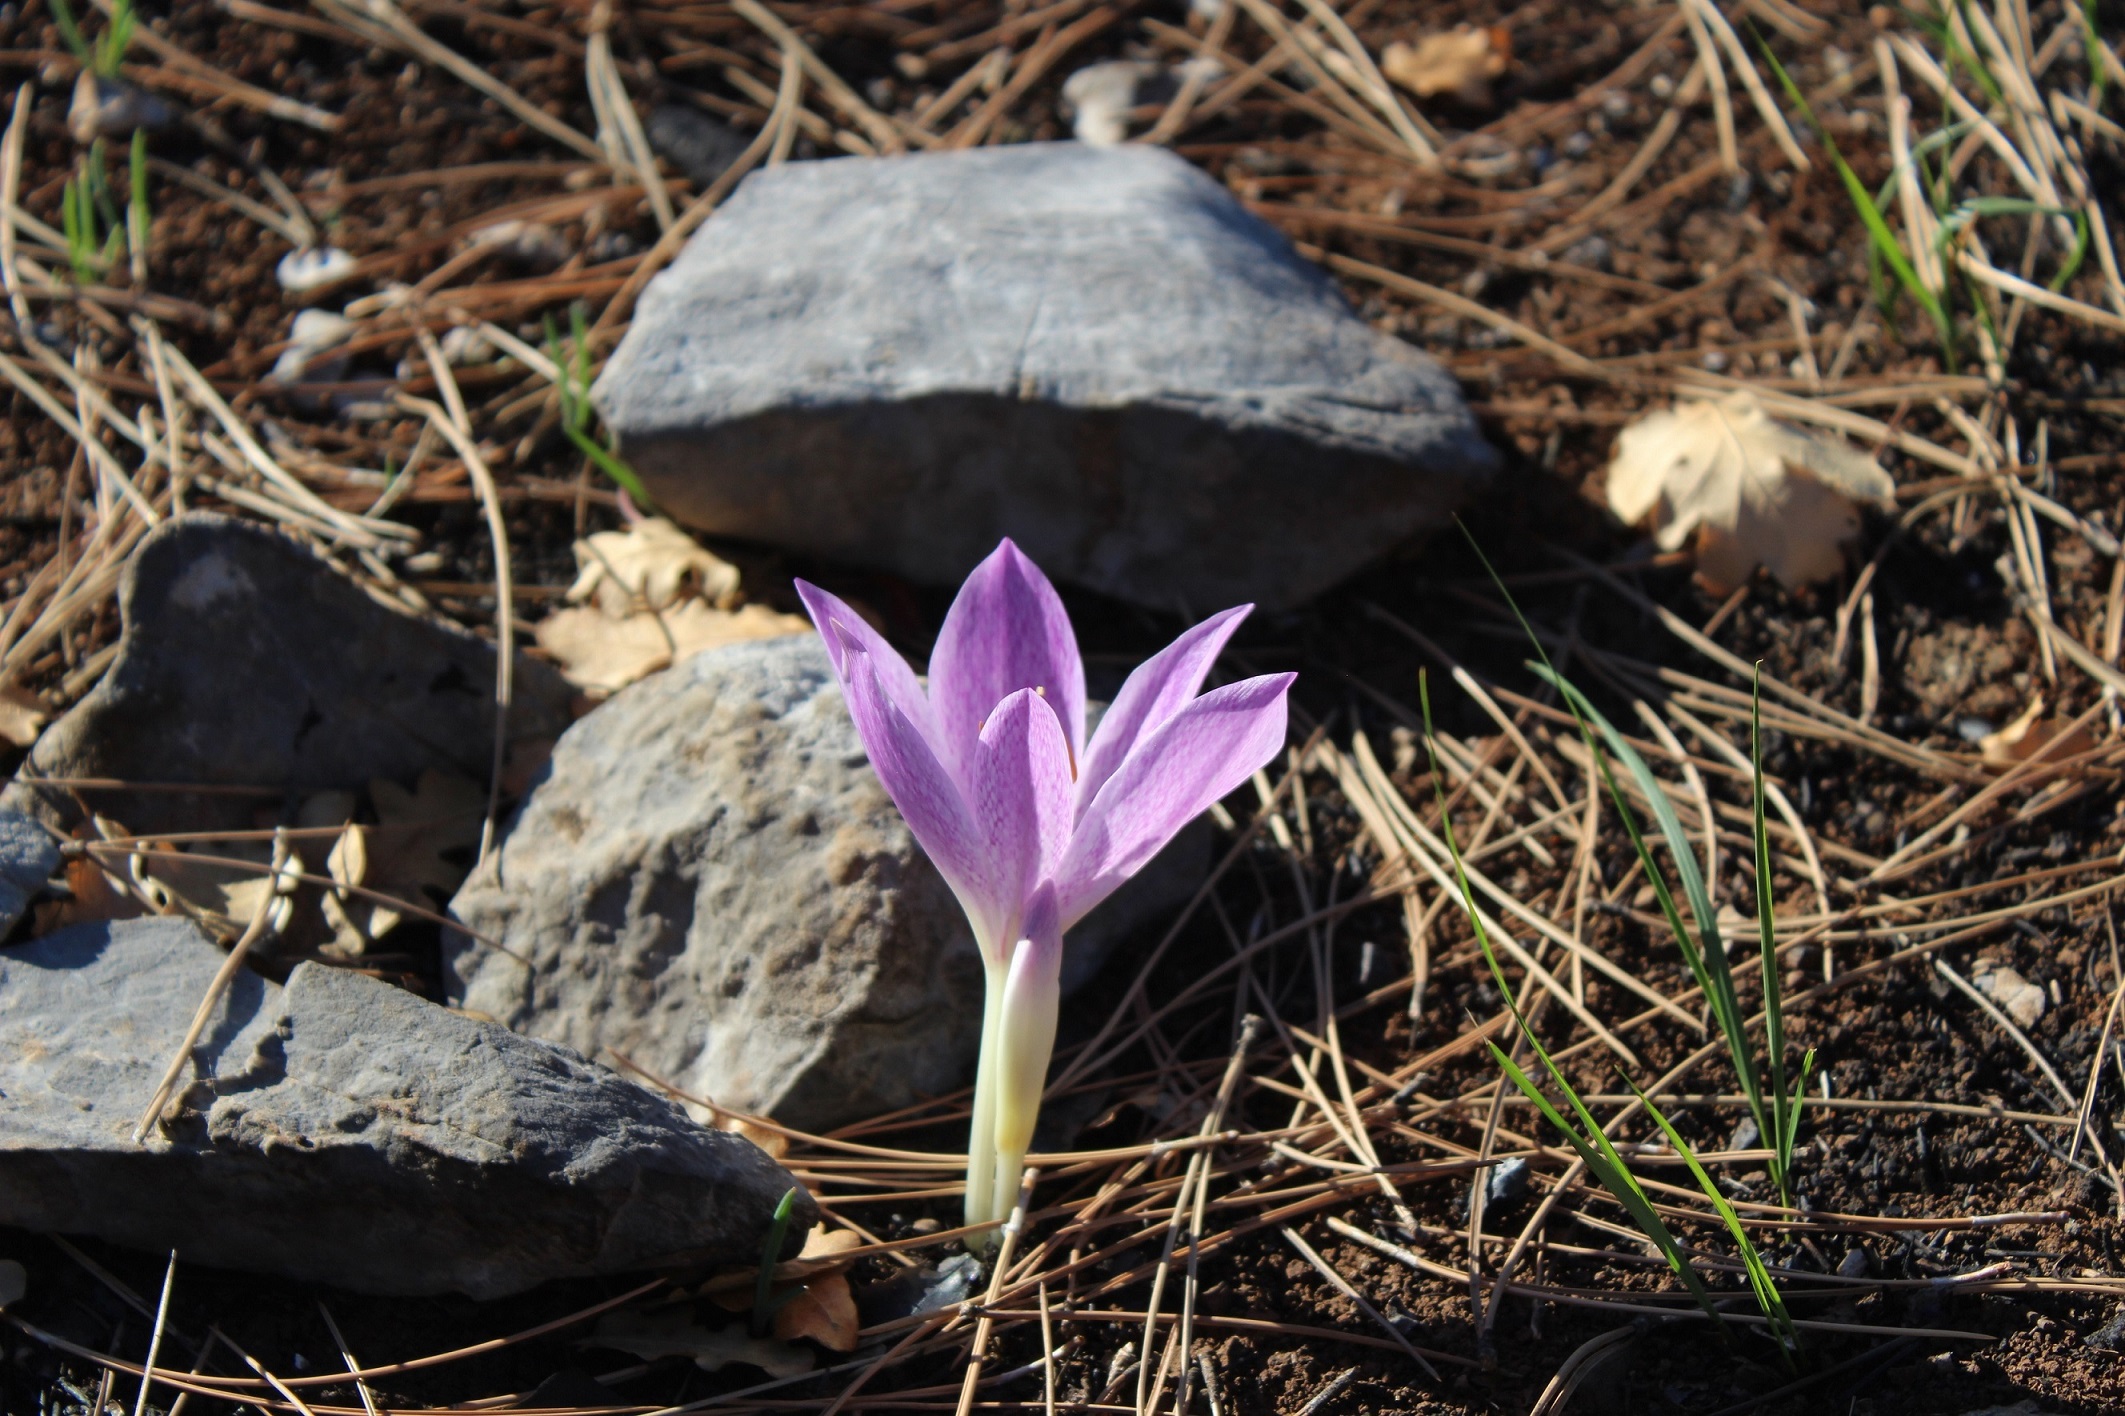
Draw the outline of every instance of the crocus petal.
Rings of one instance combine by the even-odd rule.
[[[1078,823],[1069,851],[1055,876],[1059,912],[1066,930],[1144,865],[1188,822],[1270,760],[1286,741],[1286,691],[1296,675],[1280,674],[1253,678],[1219,688],[1190,702],[1142,739],[1102,787]]]
[[[1017,916],[1020,898],[1017,892],[1000,890],[994,859],[956,782],[937,758],[924,734],[902,709],[886,695],[871,655],[856,649],[848,655],[844,690],[851,716],[873,768],[917,840],[959,900],[985,950],[999,950],[1008,921]]]
[[[820,634],[837,678],[846,693],[850,681],[849,667],[853,655],[867,656],[883,696],[917,727],[935,751],[937,740],[935,714],[917,676],[895,649],[852,608],[839,598],[799,578],[793,583]]]
[[[1141,738],[1155,731],[1194,697],[1223,647],[1253,606],[1243,605],[1215,614],[1185,632],[1165,649],[1132,672],[1101,719],[1081,759],[1076,796],[1080,816]]]
[[[948,612],[929,662],[930,682],[944,756],[959,771],[971,766],[982,725],[1003,699],[1020,689],[1035,689],[1048,699],[1062,725],[1073,763],[1082,758],[1085,690],[1083,667],[1067,613],[1052,586],[1034,563],[1007,538],[966,580]]]
[[[996,704],[982,727],[969,777],[970,807],[989,856],[997,898],[1011,902],[1010,917],[1003,922],[999,945],[1013,941],[1022,927],[1017,906],[1055,869],[1069,841],[1072,823],[1073,785],[1068,747],[1052,704],[1030,689],[1020,689]]]

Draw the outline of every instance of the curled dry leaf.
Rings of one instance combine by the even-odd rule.
[[[0,685],[0,739],[17,748],[27,748],[33,746],[50,716],[49,711],[36,696],[13,684]]]
[[[1381,71],[1391,80],[1422,99],[1451,94],[1471,103],[1487,100],[1491,82],[1505,73],[1511,58],[1510,32],[1501,27],[1479,28],[1463,25],[1453,30],[1422,35],[1414,45],[1399,41],[1388,45],[1380,58]]]
[[[370,798],[378,821],[373,827],[348,822],[327,859],[327,872],[339,887],[327,893],[322,906],[341,950],[357,954],[396,927],[404,917],[403,909],[352,891],[359,886],[413,905],[433,906],[448,898],[463,881],[480,838],[487,804],[487,790],[467,778],[435,768],[424,772],[411,790],[383,778],[370,782]]]
[[[634,614],[618,620],[594,608],[567,608],[552,613],[536,627],[537,644],[556,660],[565,679],[589,695],[604,696],[702,650],[749,640],[810,632],[810,624],[801,617],[779,613],[754,603],[732,611],[718,610],[698,600],[688,600],[670,609]]]
[[[2075,726],[2071,720],[2046,715],[2046,700],[2040,695],[2013,721],[1979,740],[1980,757],[1987,766],[2004,770],[2042,753],[2045,762],[2060,762],[2093,749],[2095,741],[2085,728]]]
[[[551,613],[536,629],[537,642],[559,665],[564,677],[591,698],[600,698],[703,649],[754,639],[810,632],[808,621],[757,605],[740,605],[738,570],[705,550],[669,521],[648,517],[626,530],[597,533],[574,545],[580,573],[567,597],[577,605]]]
[[[754,1338],[743,1323],[710,1330],[693,1321],[685,1307],[674,1307],[656,1312],[613,1312],[600,1320],[590,1337],[579,1340],[579,1344],[625,1352],[647,1362],[674,1356],[687,1356],[705,1371],[714,1372],[735,1363],[754,1367],[775,1378],[799,1376],[812,1370],[815,1362],[809,1350],[772,1338]]]
[[[661,518],[645,518],[623,531],[598,532],[574,544],[579,576],[567,595],[573,604],[593,603],[615,619],[642,610],[662,610],[685,598],[698,598],[724,609],[736,607],[740,581],[739,571],[697,544],[673,523]]]
[[[1699,575],[1716,588],[1738,587],[1761,565],[1790,589],[1835,575],[1843,565],[1841,545],[1859,530],[1857,502],[1893,507],[1894,483],[1872,458],[1835,437],[1790,427],[1770,417],[1758,399],[1746,390],[1641,416],[1621,431],[1608,470],[1607,497],[1613,513],[1628,524],[1651,521],[1659,547],[1675,551],[1695,536]]]
[[[806,1281],[802,1289],[777,1311],[770,1327],[773,1337],[785,1341],[808,1339],[833,1352],[844,1353],[855,1350],[860,1323],[850,1284],[844,1272],[829,1272]]]

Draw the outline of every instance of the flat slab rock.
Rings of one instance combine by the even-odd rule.
[[[1055,577],[1159,608],[1297,604],[1448,516],[1495,465],[1452,379],[1429,357],[1361,322],[1329,280],[1208,176],[1160,149],[1043,143],[956,152],[789,163],[751,175],[645,292],[633,324],[594,390],[607,422],[663,510],[700,528],[891,570],[924,583],[955,583],[1007,533]]]
[[[818,1130],[908,1105],[965,1084],[976,1055],[984,984],[978,953],[960,906],[915,842],[871,770],[816,636],[804,635],[706,651],[623,691],[570,728],[497,851],[452,901],[453,916],[532,966],[458,936],[446,936],[446,970],[452,1002],[596,1057],[608,1047],[686,1092]],[[1209,840],[1205,828],[1185,835],[1070,934],[1064,988],[1082,983],[1120,939],[1179,908],[1208,871]]]
[[[28,777],[106,777],[138,782],[263,786],[297,799],[322,789],[363,787],[374,777],[409,783],[430,767],[450,770],[484,783],[491,769],[495,650],[471,634],[388,607],[300,543],[267,527],[197,512],[171,520],[143,539],[118,589],[123,632],[117,657],[96,688],[42,734],[0,803],[70,828],[79,812],[72,791],[25,785]],[[248,828],[260,799],[227,794],[99,791],[90,795],[96,809],[136,832]],[[568,687],[547,664],[518,660],[511,740],[555,738],[568,722]]]
[[[680,1262],[757,1265],[772,1211],[793,1180],[747,1140],[697,1125],[670,1103],[566,1050],[465,1018],[362,975],[301,963],[283,987],[241,970],[196,1047],[191,1085],[178,1118],[137,1146],[129,1136],[224,955],[186,920],[154,919],[75,927],[0,953],[0,1225],[95,1236],[203,1263],[382,1294],[507,1295],[549,1280]],[[800,1213],[791,1233],[801,1235],[814,1220]]]

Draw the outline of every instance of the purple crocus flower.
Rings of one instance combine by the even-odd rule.
[[[1131,674],[1087,742],[1084,673],[1071,624],[1056,592],[1034,563],[1007,539],[968,578],[950,608],[930,660],[928,692],[899,654],[843,601],[801,580],[796,587],[820,632],[869,760],[912,831],[967,913],[987,967],[987,997],[969,1151],[967,1214],[970,1225],[1003,1219],[1010,1209],[1033,1130],[1055,1035],[1063,935],[1153,857],[1183,826],[1269,761],[1285,742],[1288,673],[1252,678],[1198,694],[1210,668],[1251,605],[1225,610],[1195,626]]]

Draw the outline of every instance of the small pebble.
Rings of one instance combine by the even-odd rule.
[[[276,265],[276,277],[284,290],[299,293],[319,288],[347,278],[356,264],[355,258],[348,252],[332,247],[314,247],[290,251]]]
[[[585,249],[586,260],[594,266],[628,258],[640,252],[640,244],[627,232],[616,230],[606,230],[592,238]]]
[[[1594,137],[1584,130],[1577,130],[1567,136],[1561,144],[1561,151],[1566,158],[1576,159],[1585,156],[1594,146]]]
[[[177,111],[166,102],[124,81],[96,77],[84,69],[77,78],[68,117],[68,127],[77,141],[85,145],[97,139],[127,137],[137,129],[155,132],[168,127],[177,120]]]
[[[1851,1279],[1862,1278],[1868,1275],[1870,1268],[1869,1258],[1865,1250],[1856,1247],[1847,1251],[1836,1270],[1840,1276]]]
[[[446,332],[439,341],[439,347],[447,363],[454,367],[492,362],[496,354],[494,347],[479,330],[464,326],[456,326]]]
[[[1150,66],[1134,61],[1116,60],[1089,65],[1072,73],[1061,88],[1064,104],[1072,113],[1072,134],[1085,145],[1096,147],[1117,146],[1127,138],[1129,112],[1134,106]]]
[[[1498,1165],[1491,1173],[1485,1190],[1487,1204],[1496,1205],[1510,1205],[1526,1195],[1529,1184],[1529,1165],[1524,1157],[1513,1157]]]
[[[1649,82],[1649,89],[1656,98],[1666,100],[1672,96],[1676,88],[1675,81],[1666,74],[1655,74]]]
[[[1565,263],[1608,272],[1613,266],[1613,248],[1606,239],[1598,235],[1591,235],[1572,245],[1562,253],[1561,258]]]
[[[1707,350],[1701,358],[1700,363],[1703,368],[1710,372],[1718,373],[1724,371],[1729,365],[1729,357],[1724,351],[1716,350]]]

